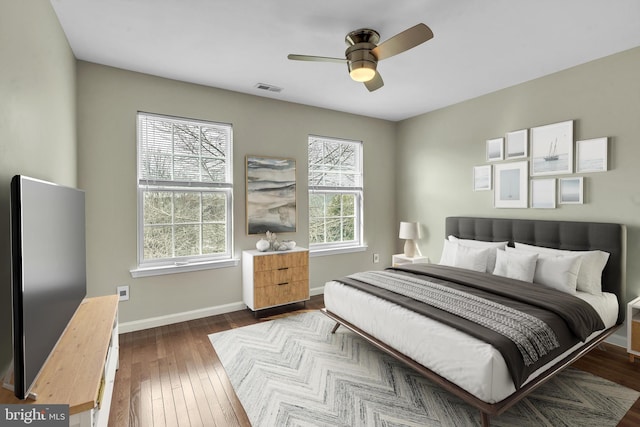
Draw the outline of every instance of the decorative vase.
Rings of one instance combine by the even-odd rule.
[[[270,245],[270,243],[265,239],[261,239],[256,243],[256,247],[258,251],[263,252],[267,251],[269,249]]]

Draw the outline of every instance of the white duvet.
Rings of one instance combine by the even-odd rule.
[[[502,355],[491,345],[448,326],[387,301],[337,282],[333,281],[325,284],[324,293],[324,303],[328,310],[464,389],[485,402],[492,403],[499,402],[513,393],[515,389]],[[618,303],[615,294],[605,293],[598,295],[578,292],[577,296],[591,304],[602,318],[606,328],[613,326],[616,322],[618,311]],[[544,366],[531,375],[529,381],[545,370]],[[582,344],[578,344],[564,354],[567,354]],[[560,356],[548,366],[564,357]],[[590,339],[599,333],[595,332]]]

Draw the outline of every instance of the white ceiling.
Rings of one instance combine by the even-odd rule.
[[[640,0],[630,0],[260,0],[50,0],[77,59],[159,76],[261,96],[396,121],[469,99],[640,45]],[[351,80],[344,64],[294,61],[286,59],[289,53],[336,57],[344,57],[345,35],[350,31],[365,27],[378,30],[382,41],[420,22],[427,24],[435,34],[433,39],[411,50],[379,62],[378,69],[385,82],[385,87],[371,93],[361,84]],[[254,88],[259,82],[284,88],[279,94]]]

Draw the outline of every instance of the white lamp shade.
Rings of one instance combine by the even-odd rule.
[[[412,258],[417,255],[421,255],[420,251],[416,243],[416,240],[421,238],[421,234],[420,227],[419,223],[415,222],[400,222],[399,238],[406,239],[404,247],[404,255]]]
[[[412,240],[421,238],[420,228],[419,224],[415,222],[400,222],[399,238],[404,239],[410,239]]]

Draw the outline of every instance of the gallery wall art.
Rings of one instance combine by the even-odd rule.
[[[492,186],[492,170],[491,165],[484,165],[480,166],[473,167],[473,187],[474,191],[480,191],[491,190]]]
[[[526,160],[518,162],[512,162],[499,164],[495,165],[495,177],[494,206],[504,208],[526,208],[528,205],[528,193],[527,164]]]
[[[578,141],[576,143],[577,160],[576,161],[576,172],[580,173],[593,172],[598,172],[607,171],[608,167],[607,165],[608,139],[607,137]]]
[[[561,174],[573,172],[573,121],[568,121],[532,128],[531,131],[531,176]]]
[[[498,137],[485,140],[485,151],[487,164],[473,167],[472,175],[473,191],[493,190],[494,208],[522,208],[555,209],[557,205],[576,204],[585,204],[585,187],[587,180],[582,176],[575,175],[609,170],[608,157],[610,137],[604,137],[574,141],[574,129],[576,121],[569,120],[550,124],[507,132],[504,137]],[[554,179],[556,175],[563,176]]]

